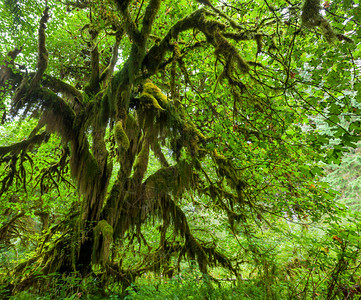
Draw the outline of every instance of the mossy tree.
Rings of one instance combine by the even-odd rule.
[[[44,235],[44,241],[51,241],[46,247],[40,246],[36,256],[16,269],[15,274],[29,264],[45,273],[79,271],[84,277],[98,267],[108,277],[121,278],[125,285],[146,270],[156,268],[160,261],[148,261],[132,269],[124,270],[120,259],[111,251],[129,232],[133,232],[140,244],[148,245],[141,231],[148,221],[155,220],[160,223],[160,248],[147,257],[156,257],[167,249],[180,258],[187,257],[196,260],[202,273],[208,273],[208,266],[221,265],[237,275],[237,265],[215,247],[194,236],[179,201],[192,201],[223,213],[228,217],[231,230],[250,234],[255,223],[268,223],[272,216],[283,217],[287,214],[316,219],[330,208],[331,200],[324,185],[318,182],[318,163],[331,136],[321,136],[311,128],[304,130],[310,123],[309,116],[327,111],[333,113],[325,119],[335,125],[335,131],[346,145],[352,143],[357,126],[346,128],[338,126],[338,114],[359,113],[359,108],[345,91],[360,86],[356,79],[359,71],[354,64],[355,57],[349,54],[359,46],[351,41],[361,33],[353,30],[361,16],[354,13],[355,7],[346,4],[342,7],[330,6],[330,22],[319,12],[322,8],[319,1],[307,1],[303,6],[286,1],[277,1],[271,6],[265,1],[246,2],[231,1],[202,5],[194,1],[171,2],[158,0],[140,1],[86,1],[48,1],[37,19],[25,18],[27,6],[8,0],[2,5],[3,25],[17,24],[17,31],[10,32],[2,38],[17,37],[7,43],[7,54],[3,53],[0,78],[3,95],[11,99],[8,119],[30,116],[39,121],[27,139],[0,149],[1,163],[12,162],[2,180],[1,194],[6,195],[10,186],[26,177],[18,175],[32,148],[49,140],[48,134],[61,137],[65,158],[56,166],[61,169],[69,166],[82,204],[66,218]],[[355,17],[347,21],[347,29],[340,29],[338,15],[344,12]],[[179,244],[168,245],[164,237],[171,230],[179,237]],[[159,160],[159,169],[151,174],[146,170],[151,159]],[[339,146],[328,151],[329,159],[337,159],[343,148]],[[17,289],[25,288],[33,278],[29,275],[17,283]],[[37,42],[23,33],[32,31],[37,37]],[[208,204],[195,201],[195,196],[202,196]],[[348,38],[343,31],[351,32]],[[61,238],[51,238],[59,233]]]

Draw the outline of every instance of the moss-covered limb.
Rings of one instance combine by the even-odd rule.
[[[123,128],[129,140],[129,148],[120,152],[119,160],[121,167],[118,172],[117,179],[113,185],[110,193],[107,198],[105,206],[102,212],[102,218],[106,220],[114,228],[116,233],[118,233],[117,228],[119,227],[118,222],[126,221],[131,213],[132,212],[126,210],[125,206],[125,198],[127,190],[131,189],[131,180],[129,180],[137,154],[141,151],[142,138],[141,137],[141,132],[136,120],[131,114],[128,114],[125,124]],[[140,185],[138,185],[133,183],[135,190],[130,192],[133,195],[139,191]],[[123,232],[123,226],[122,228],[121,232]],[[119,235],[115,234],[118,238]]]
[[[15,86],[13,83],[8,81],[10,81],[21,82],[21,78],[22,78],[20,74],[14,73],[14,62],[17,56],[21,53],[22,49],[20,48],[16,48],[13,50],[8,52],[4,63],[5,64],[0,66],[0,86],[3,87],[8,88],[9,85]]]
[[[195,43],[185,47],[181,49],[181,55],[184,56],[195,49],[202,47],[204,47],[208,44],[207,43],[206,41],[196,41]],[[162,70],[166,68],[169,64],[172,64],[171,68],[173,68],[173,63],[175,63],[176,62],[173,57],[171,57],[159,64],[158,70]],[[171,46],[169,51],[173,50]],[[174,84],[172,85],[171,83],[171,87],[175,85]],[[171,81],[173,77],[171,77]],[[173,97],[170,98],[174,99]],[[172,93],[171,94],[172,96]]]
[[[106,200],[106,203],[102,211],[101,218],[106,220],[113,228],[115,227],[119,218],[119,214],[122,201],[124,197],[124,193],[123,182],[118,178],[122,176],[118,174],[118,177],[111,188],[111,190]]]
[[[139,185],[142,181],[143,179],[148,166],[149,154],[150,145],[149,141],[147,137],[145,137],[143,141],[142,148],[140,152],[138,153],[134,166],[134,172],[132,177],[132,181],[133,181]]]
[[[102,119],[107,123],[109,119],[118,119],[116,120],[126,119],[127,109],[128,109],[130,92],[132,86],[130,82],[128,68],[129,70],[130,64],[128,60],[124,65],[122,69],[114,74],[107,89],[106,94],[102,99],[101,104],[102,115]]]
[[[147,196],[149,199],[156,198],[160,195],[171,193],[177,198],[181,196],[185,190],[192,187],[193,181],[192,166],[184,161],[180,161],[177,165],[168,167],[164,167],[160,169],[153,174],[148,177],[144,183]]]
[[[212,44],[216,49],[216,55],[227,61],[234,61],[242,72],[248,72],[249,68],[247,63],[241,56],[238,51],[222,34],[227,28],[226,24],[210,18],[208,17],[214,17],[214,13],[209,12],[205,9],[200,9],[179,21],[171,28],[160,43],[152,47],[144,59],[143,65],[148,71],[149,75],[154,74],[158,69],[164,58],[166,53],[173,50],[172,40],[177,38],[180,33],[192,29],[198,29],[206,35],[208,43]]]
[[[302,9],[302,14],[301,16],[304,26],[311,27],[319,26],[323,17],[320,13],[321,9],[322,9],[321,2],[320,0],[305,0]]]
[[[108,80],[113,73],[114,72],[114,68],[118,59],[119,45],[124,32],[125,31],[121,30],[117,33],[116,38],[116,40],[113,46],[112,51],[112,55],[109,64],[100,76],[99,80],[101,83],[104,82],[108,81]]]
[[[41,82],[43,86],[48,88],[55,92],[56,93],[60,93],[66,96],[78,98],[78,102],[82,100],[82,93],[77,89],[73,86],[59,79],[53,77],[47,74],[46,73],[43,77],[42,82]]]
[[[169,167],[169,164],[165,156],[162,151],[161,147],[157,139],[154,139],[151,143],[151,148],[154,153],[156,157],[159,161],[161,163],[162,167]]]
[[[113,132],[114,130],[114,134],[115,140],[118,146],[126,150],[129,148],[130,144],[129,139],[123,128],[122,122],[120,121],[118,121],[114,127]]]
[[[121,10],[121,13],[124,19],[124,24],[126,32],[129,37],[134,44],[138,47],[144,47],[144,42],[141,36],[140,32],[137,27],[137,26],[133,20],[132,21],[131,15],[128,9],[124,9],[126,10]]]
[[[128,178],[132,171],[135,159],[137,155],[140,151],[142,146],[142,133],[135,118],[129,113],[126,122],[125,132],[129,140],[129,147],[127,151],[122,153],[119,158],[122,167],[121,169],[123,178]]]
[[[208,265],[214,267],[220,266],[230,271],[237,276],[238,274],[237,270],[236,270],[232,264],[231,260],[225,255],[219,251],[213,246],[209,247],[205,245],[202,245],[204,252],[206,255],[208,259]]]
[[[227,191],[218,184],[211,184],[206,187],[198,190],[200,193],[209,196],[215,203],[215,207],[219,209],[227,214],[229,224],[233,231],[235,223],[241,221],[246,221],[244,214],[240,213],[236,213],[234,210],[235,204],[239,205],[238,207],[242,209],[244,204],[243,198],[238,195]],[[228,201],[228,203],[225,202]]]
[[[9,244],[10,237],[9,239],[8,236],[9,229],[17,220],[25,215],[25,212],[23,211],[17,213],[7,221],[1,224],[0,229],[0,243],[3,244]]]
[[[39,145],[45,141],[49,138],[49,134],[46,132],[42,132],[44,133],[38,134],[28,139],[22,141],[18,143],[13,144],[9,146],[0,147],[0,158],[0,162],[4,160],[4,155],[11,153],[11,154],[18,153],[21,151],[26,151],[30,149],[35,145]]]
[[[42,85],[50,89],[54,92],[57,93],[61,93],[67,100],[71,101],[71,104],[77,112],[78,111],[83,107],[82,102],[83,97],[81,92],[73,86],[59,79],[53,77],[47,74],[45,74],[41,82]]]
[[[179,262],[182,255],[186,254],[191,259],[196,259],[202,273],[207,274],[207,266],[217,266],[219,265],[235,273],[236,272],[230,260],[213,246],[210,247],[199,241],[193,236],[190,229],[185,215],[169,196],[162,197],[162,198],[159,204],[159,208],[161,216],[165,222],[171,221],[173,224],[175,232],[184,238],[185,242],[184,246],[180,252]]]
[[[199,20],[204,20],[204,9],[201,9],[194,12],[188,16],[181,20],[176,23],[168,32],[160,43],[153,46],[145,57],[142,64],[144,68],[148,70],[149,75],[155,74],[158,69],[159,65],[163,62],[165,56],[168,51],[172,51],[173,47],[171,41],[177,37],[181,32],[196,28]]]
[[[23,103],[26,110],[31,109],[27,107],[33,105],[31,106],[39,105],[43,109],[44,113],[44,120],[47,125],[47,129],[51,132],[57,132],[64,141],[70,141],[75,139],[75,133],[73,129],[73,123],[75,118],[75,114],[71,107],[60,97],[55,93],[47,89],[43,88],[37,88],[31,95],[31,97],[27,103]],[[14,109],[19,109],[23,107],[19,105]]]
[[[95,158],[96,159],[100,169],[104,173],[111,173],[112,165],[108,163],[108,155],[109,155],[105,142],[105,130],[107,130],[103,127],[94,126],[92,133],[93,141],[92,152]]]
[[[235,46],[232,45],[221,33],[217,32],[215,33],[214,34],[214,43],[216,48],[215,53],[216,54],[218,58],[223,60],[225,65],[227,65],[230,70],[234,69],[237,67],[242,72],[246,73],[248,72],[250,68],[248,64],[239,53]]]
[[[119,12],[123,12],[128,8],[131,1],[132,0],[114,0],[114,2],[117,6],[117,8],[121,11]]]
[[[89,83],[84,87],[84,91],[88,94],[95,94],[99,91],[100,85],[100,78],[99,57],[99,53],[97,44],[94,44],[91,53],[91,73]],[[96,35],[92,37],[94,40]]]
[[[213,160],[215,163],[217,170],[218,175],[222,178],[223,177],[227,178],[228,183],[231,187],[237,191],[238,196],[241,196],[243,193],[243,191],[246,187],[246,183],[242,180],[240,172],[237,168],[234,167],[230,160],[226,159],[223,155],[219,155],[215,150],[212,155]]]
[[[137,278],[141,276],[145,273],[153,270],[153,264],[139,264],[135,266],[132,266],[126,269],[121,266],[121,262],[117,263],[112,262],[107,265],[103,273],[101,273],[101,278],[108,279],[112,278],[116,280],[117,284],[121,283],[122,293],[121,295],[122,299],[127,295],[127,288],[133,284]]]
[[[49,7],[46,7],[43,12],[43,15],[40,21],[40,23],[38,31],[38,55],[37,68],[35,76],[33,77],[29,87],[28,94],[29,94],[38,86],[43,75],[48,65],[48,51],[47,51],[45,43],[46,39],[45,28],[46,30],[46,24],[49,18]]]
[[[92,259],[93,264],[98,264],[107,265],[110,253],[110,249],[113,239],[113,228],[106,220],[100,220],[93,230],[94,234],[94,241]]]
[[[142,25],[141,34],[144,44],[143,46],[145,46],[145,42],[146,42],[151,32],[152,26],[159,10],[161,2],[161,0],[150,0],[150,1],[146,9]]]

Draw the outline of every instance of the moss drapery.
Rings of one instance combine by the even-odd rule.
[[[45,235],[44,241],[50,241],[53,236],[61,236],[47,248],[40,247],[37,256],[30,261],[45,273],[79,271],[85,276],[92,272],[92,266],[101,268],[105,272],[122,278],[127,283],[146,270],[154,269],[155,265],[146,260],[133,270],[124,270],[120,259],[116,260],[112,250],[118,242],[126,239],[127,234],[133,233],[139,244],[147,245],[141,229],[149,221],[156,221],[162,224],[159,251],[153,255],[158,255],[168,247],[164,237],[167,230],[172,230],[179,238],[179,245],[171,247],[180,260],[185,257],[196,260],[202,273],[207,273],[209,266],[221,265],[237,275],[237,270],[230,260],[213,246],[209,246],[194,235],[179,204],[182,198],[190,191],[209,198],[227,215],[232,231],[235,223],[245,219],[243,211],[258,209],[252,205],[255,189],[244,181],[242,171],[234,166],[232,160],[223,156],[214,150],[216,142],[207,136],[207,132],[201,132],[202,126],[193,122],[182,106],[177,75],[178,66],[186,84],[193,89],[185,57],[187,52],[206,46],[212,49],[211,54],[220,65],[221,72],[217,77],[215,87],[225,79],[229,84],[230,93],[234,99],[234,112],[246,94],[251,100],[255,111],[269,108],[271,103],[257,103],[242,79],[250,75],[257,84],[259,75],[255,68],[266,68],[257,62],[248,61],[235,42],[245,41],[254,42],[257,48],[257,55],[263,51],[267,38],[273,50],[272,37],[257,29],[251,30],[243,28],[220,10],[210,4],[195,11],[172,25],[162,37],[153,42],[151,33],[163,1],[151,0],[147,3],[142,19],[134,21],[129,9],[130,1],[110,1],[116,12],[112,25],[113,44],[107,64],[102,69],[100,61],[102,53],[98,50],[100,36],[109,34],[90,19],[90,23],[82,27],[82,33],[90,33],[86,43],[89,48],[89,73],[85,80],[71,84],[47,72],[49,53],[46,47],[46,24],[49,18],[49,8],[45,9],[39,23],[38,37],[38,61],[35,72],[26,72],[19,69],[15,62],[21,48],[10,53],[0,70],[0,82],[12,95],[12,113],[19,116],[37,112],[41,116],[37,127],[28,139],[12,146],[0,148],[0,162],[9,159],[12,167],[8,175],[2,182],[0,194],[5,193],[17,171],[17,161],[26,159],[26,151],[37,145],[47,141],[49,134],[57,133],[68,148],[69,165],[82,202],[78,212],[69,216],[60,226],[56,226]],[[332,29],[326,19],[321,16],[319,1],[306,0],[303,9],[302,20],[305,26],[311,27],[320,26],[328,40],[333,40]],[[171,92],[167,95],[152,81],[159,72],[170,66],[169,83],[164,80],[163,85]],[[129,54],[119,70],[115,70],[121,43],[129,37]],[[178,39],[184,32],[201,32],[202,41],[193,41],[188,45],[182,46]],[[152,174],[147,174],[149,162],[153,154],[160,164],[159,169]],[[244,131],[247,136],[260,135],[264,133],[246,129],[237,129],[238,124],[233,124],[233,131]],[[83,8],[91,10],[93,3],[81,2]],[[213,167],[210,171],[203,168],[204,160]],[[31,276],[22,280],[18,286],[23,287]],[[28,264],[24,264],[14,271],[18,274]],[[265,141],[272,143],[272,137],[266,136]],[[68,5],[81,5],[74,2]]]

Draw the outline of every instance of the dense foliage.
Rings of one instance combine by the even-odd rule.
[[[0,74],[2,121],[0,129],[0,224],[1,294],[7,297],[26,297],[33,294],[51,298],[101,297],[166,298],[171,291],[187,297],[270,299],[333,298],[360,293],[359,220],[339,201],[331,171],[349,149],[357,147],[360,127],[360,62],[361,10],[355,1],[258,1],[125,0],[29,1],[5,0],[0,4],[1,43]],[[330,175],[323,180],[324,170]]]

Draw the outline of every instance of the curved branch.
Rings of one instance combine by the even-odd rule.
[[[112,51],[112,57],[111,57],[109,65],[106,68],[102,73],[99,80],[101,82],[107,81],[113,73],[114,72],[114,68],[118,59],[119,46],[121,38],[122,34],[123,36],[123,31],[119,33],[118,33],[116,37],[116,40],[113,46]]]
[[[141,43],[141,39],[142,41],[140,33],[135,23],[132,19],[130,13],[128,9],[124,10],[126,11],[122,11],[123,18],[125,19],[125,28],[128,35],[133,42],[138,46],[144,43]]]
[[[43,133],[36,135],[29,139],[21,141],[21,142],[10,145],[11,146],[0,147],[0,157],[2,157],[6,154],[10,153],[14,153],[18,151],[28,149],[30,146],[39,145],[50,136],[47,132],[43,132]],[[4,160],[0,160],[0,164],[2,161]]]
[[[151,75],[157,72],[159,66],[164,59],[165,55],[168,51],[172,51],[173,47],[171,40],[176,38],[182,32],[192,29],[199,29],[206,37],[208,43],[214,46],[216,56],[227,61],[233,69],[236,65],[241,72],[249,72],[249,67],[245,60],[241,56],[238,51],[227,39],[223,34],[224,30],[226,29],[226,25],[216,20],[209,19],[207,17],[216,15],[214,13],[210,12],[203,8],[194,12],[176,23],[168,32],[161,42],[157,45],[153,46],[143,60],[143,65],[148,71],[148,75]]]
[[[48,10],[49,12],[49,7],[46,7],[43,12],[43,15],[40,21],[40,23],[38,31],[38,55],[37,70],[31,82],[28,90],[28,94],[30,94],[35,87],[38,86],[41,79],[48,65],[48,52],[45,45],[46,37],[45,33],[46,25],[47,22],[49,18]]]
[[[59,79],[53,77],[49,75],[45,74],[43,77],[42,82],[41,82],[43,86],[48,88],[52,90],[54,92],[63,94],[65,97],[74,99],[74,105],[79,105],[82,103],[82,99],[83,97],[81,92],[77,89],[71,85]]]
[[[8,80],[12,78],[16,77],[14,71],[13,72],[15,58],[21,53],[22,49],[20,48],[15,48],[14,50],[7,53],[7,57],[11,59],[5,59],[5,64],[0,67],[0,86],[5,86],[6,88],[9,84]],[[17,80],[20,82],[21,80],[22,79]]]
[[[161,0],[151,0],[146,9],[145,14],[142,25],[141,34],[144,44],[148,38],[152,28],[153,23],[160,8],[160,6]]]

